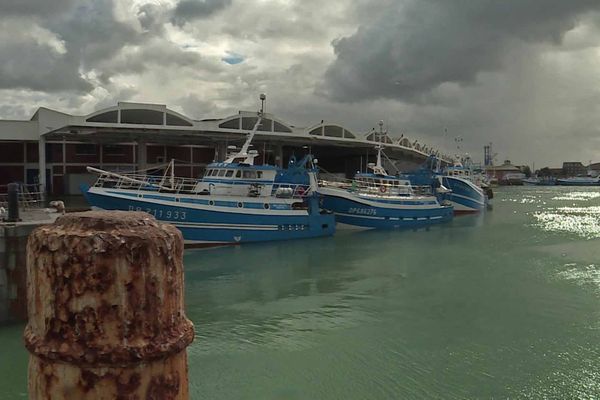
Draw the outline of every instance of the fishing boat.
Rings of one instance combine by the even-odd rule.
[[[329,210],[335,214],[337,225],[341,228],[366,229],[382,229],[415,228],[441,223],[451,220],[453,216],[453,208],[450,204],[440,203],[434,194],[417,194],[408,180],[388,174],[382,164],[382,156],[383,146],[381,142],[377,145],[377,163],[368,165],[372,172],[365,173],[357,173],[351,181],[336,181],[320,180],[318,192],[324,196],[322,205],[324,209]]]
[[[298,239],[333,235],[335,231],[335,215],[320,209],[320,196],[317,190],[317,162],[310,154],[297,161],[293,156],[286,169],[268,165],[253,165],[258,152],[249,148],[263,117],[262,106],[256,123],[239,152],[235,152],[224,161],[209,164],[200,179],[174,177],[174,161],[169,164],[162,176],[128,173],[119,173],[88,167],[88,171],[97,174],[98,178],[93,187],[82,187],[85,197],[92,207],[107,210],[145,211],[160,220],[175,225],[182,233],[187,246],[201,247],[267,241]]]
[[[465,166],[459,161],[454,161],[453,165],[443,168],[440,159],[432,155],[416,170],[402,175],[414,185],[421,186],[425,185],[434,186],[438,188],[435,192],[440,201],[449,201],[453,206],[455,214],[464,214],[477,213],[487,208],[491,208],[491,201],[493,197],[493,192],[489,186],[483,188],[474,181],[474,175],[471,168]],[[479,184],[483,184],[482,180]]]
[[[491,201],[493,197],[491,189],[485,180],[483,174],[475,174],[468,156],[464,165],[457,157],[452,166],[446,167],[438,177],[442,185],[450,190],[445,196],[453,205],[456,214],[475,213],[479,212],[485,209],[487,205],[491,205]]]

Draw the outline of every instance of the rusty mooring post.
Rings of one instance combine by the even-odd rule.
[[[147,213],[110,211],[75,213],[59,217],[54,224],[37,228],[30,236],[27,248],[27,280],[29,321],[24,334],[26,346],[30,353],[29,370],[29,397],[35,399],[188,399],[187,355],[185,350],[194,338],[193,324],[184,315],[183,286],[183,241],[180,232],[173,226],[159,223]]]

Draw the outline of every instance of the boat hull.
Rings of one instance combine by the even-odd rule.
[[[578,180],[558,179],[556,181],[556,185],[565,186],[600,186],[600,181],[595,180],[591,181]]]
[[[362,198],[358,195],[342,189],[323,188],[318,191],[324,195],[322,207],[334,213],[339,227],[371,229],[401,229],[416,228],[446,222],[452,219],[453,211],[452,206],[441,206],[435,200],[429,204],[417,204],[419,201],[398,201],[378,201]]]
[[[314,198],[314,210],[271,210],[271,212],[262,207],[262,201],[255,198],[251,200],[260,206],[241,209],[230,206],[231,210],[222,210],[227,207],[212,207],[206,204],[193,204],[188,202],[194,200],[193,196],[181,196],[172,194],[162,195],[146,195],[155,198],[135,197],[126,191],[117,192],[101,188],[84,189],[84,194],[90,205],[96,208],[107,210],[145,211],[161,221],[171,223],[181,231],[187,247],[203,247],[269,241],[287,240],[327,236],[333,235],[335,231],[335,219],[333,214],[318,212],[318,199]],[[210,201],[205,195],[201,202]],[[244,207],[251,206],[251,203],[244,203]]]
[[[444,194],[443,198],[451,203],[454,207],[454,211],[456,215],[465,214],[477,213],[486,209],[486,197],[482,189],[478,187],[472,182],[462,178],[446,176],[441,177],[441,182],[443,186],[451,190],[451,192]]]

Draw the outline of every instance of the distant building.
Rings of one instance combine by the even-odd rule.
[[[509,178],[517,178],[521,176],[526,177],[522,173],[520,168],[512,164],[509,160],[505,160],[503,164],[499,166],[490,166],[486,167],[486,174],[491,177],[496,178],[498,182],[504,182],[509,180]]]
[[[588,168],[590,170],[596,173],[600,173],[600,162],[596,162],[598,163],[591,163]]]
[[[548,168],[548,169],[550,176],[556,177],[560,177],[563,176],[563,169],[561,168]]]
[[[563,162],[563,166],[562,169],[563,175],[569,177],[581,175],[586,175],[587,171],[587,168],[580,162]]]

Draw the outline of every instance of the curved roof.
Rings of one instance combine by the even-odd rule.
[[[248,131],[252,130],[257,120],[257,115],[252,113],[245,112],[241,112],[238,114],[221,119],[218,127],[219,129],[242,130]],[[269,114],[266,114],[257,130],[256,131],[282,133],[293,133],[293,127],[278,119]]]
[[[172,110],[166,108],[166,106],[150,104],[118,102],[117,106],[105,108],[84,116],[85,122],[92,123],[104,123],[127,124],[170,126],[186,126],[190,127],[194,125],[194,121],[183,115]]]
[[[239,140],[254,127],[257,119],[257,111],[240,111],[236,114],[225,118],[193,119],[167,108],[167,105],[129,102],[119,102],[115,106],[104,108],[83,116],[71,115],[40,107],[29,121],[1,121],[0,134],[4,137],[23,137],[27,134],[34,137],[44,136],[47,140],[83,140],[120,143],[124,140],[168,143],[213,145],[220,142],[225,143],[229,140]],[[309,127],[296,127],[277,118],[273,114],[265,113],[264,119],[257,132],[263,141],[271,140],[288,145],[301,145],[318,142],[319,145],[369,147],[381,140],[390,150],[405,153],[417,153],[424,156],[432,153],[436,150],[420,144],[405,137],[393,138],[386,133],[382,135],[374,130],[364,134],[357,135],[343,125],[322,121]]]

